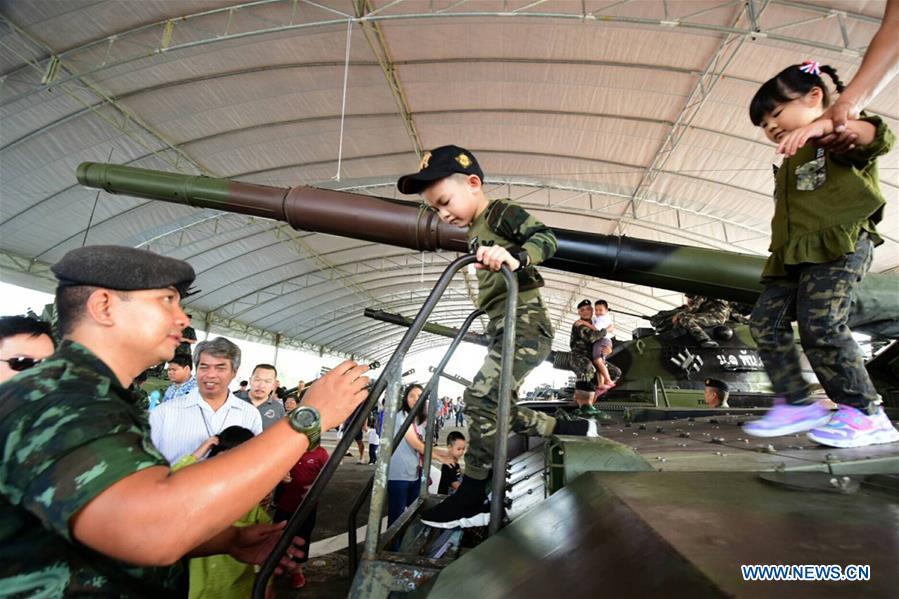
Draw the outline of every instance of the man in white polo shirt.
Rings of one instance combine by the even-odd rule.
[[[262,421],[258,410],[252,405],[234,396],[229,390],[229,386],[235,377],[240,364],[241,353],[239,347],[222,336],[211,341],[205,341],[197,344],[195,355],[197,387],[187,395],[181,396],[164,403],[150,413],[151,438],[155,446],[171,464],[182,457],[193,452],[205,441],[230,426],[241,426],[258,435],[262,430]]]

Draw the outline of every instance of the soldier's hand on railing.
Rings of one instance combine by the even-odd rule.
[[[367,396],[366,387],[371,380],[363,374],[370,368],[365,365],[360,365],[350,359],[343,362],[322,376],[308,389],[303,398],[302,405],[316,408],[321,416],[321,430],[326,431],[342,423]]]

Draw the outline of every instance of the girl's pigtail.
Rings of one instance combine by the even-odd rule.
[[[822,65],[819,67],[821,72],[827,74],[832,81],[838,94],[844,91],[845,87],[844,83],[840,79],[835,68],[829,65]]]

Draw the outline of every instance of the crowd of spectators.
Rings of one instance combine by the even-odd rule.
[[[194,337],[165,364],[149,369],[136,379],[131,391],[135,394],[135,406],[147,412],[153,444],[168,461],[173,472],[193,466],[253,438],[297,408],[306,387],[302,380],[291,391],[281,387],[276,366],[264,363],[255,365],[248,380],[241,380],[232,392],[231,388],[241,364],[241,347],[222,336],[197,343]],[[0,319],[0,383],[36,365],[53,354],[56,345],[51,325],[32,316],[7,316]],[[295,512],[329,458],[328,450],[321,446],[303,454],[268,497],[235,522],[235,526],[285,521]],[[226,555],[191,558],[189,597],[246,597],[256,577],[253,567]],[[391,459],[389,470],[389,519],[392,523],[418,495],[421,482],[425,410],[409,431]],[[439,484],[441,494],[452,493],[461,479],[461,460],[465,447],[465,436],[456,430],[448,434],[446,448],[434,448],[435,463],[442,465]],[[374,409],[357,438],[360,464],[376,463],[384,409]],[[438,403],[436,432],[446,425],[463,426],[461,398],[441,398]],[[397,427],[421,396],[422,385],[412,384],[405,389],[403,407],[397,418]],[[304,557],[294,559],[293,568],[286,572],[294,589],[305,586]],[[309,545],[316,519],[317,505],[296,534]],[[364,461],[364,440],[368,445],[368,461]],[[349,426],[354,414],[340,428]],[[159,383],[167,379],[168,385],[160,388]]]

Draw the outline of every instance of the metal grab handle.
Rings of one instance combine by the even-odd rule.
[[[290,545],[299,528],[309,515],[339,465],[342,458],[357,434],[361,431],[364,420],[377,402],[390,381],[395,397],[388,396],[385,406],[385,420],[383,425],[389,433],[393,431],[394,423],[386,421],[389,412],[395,420],[396,406],[398,396],[402,361],[456,272],[467,265],[478,261],[475,255],[465,255],[454,260],[446,269],[437,282],[388,362],[382,376],[378,378],[356,418],[352,420],[349,428],[338,443],[330,458],[286,526],[275,548],[263,564],[254,584],[252,595],[254,599],[265,599],[265,589],[282,556]],[[380,533],[380,514],[383,509],[383,500],[377,507],[378,511],[375,520],[369,519],[369,537],[366,541],[366,549],[374,553],[377,537]],[[386,482],[387,466],[379,461],[375,472]],[[388,436],[382,446],[388,454],[392,452],[393,438]],[[372,541],[372,527],[377,531]],[[370,516],[376,506],[371,505]]]
[[[518,294],[518,284],[516,275],[504,264],[501,271],[507,286],[501,359],[499,394],[497,403],[496,438],[493,466],[492,495],[488,533],[492,536],[501,529],[506,487],[506,462],[508,451],[508,438],[511,422],[512,375],[514,358]]]
[[[665,401],[666,407],[671,407],[667,392],[661,377],[657,376],[653,380],[653,398],[655,407],[659,407],[658,392],[660,387]]]
[[[351,422],[348,430],[340,440],[330,457],[296,510],[289,520],[277,544],[262,566],[254,583],[252,595],[253,599],[264,599],[268,580],[273,574],[283,554],[291,544],[294,537],[316,504],[320,496],[335,472],[351,443],[362,428],[362,424],[385,389],[387,376],[390,372],[389,363],[384,375],[376,380],[366,400],[357,410],[357,415]],[[309,551],[307,546],[303,551]]]
[[[348,556],[350,577],[353,576],[358,566],[357,536],[356,531],[357,515],[373,487],[375,474],[373,474],[357,497],[350,511],[348,518]],[[433,374],[422,393],[422,398],[427,398],[437,387],[439,377],[457,348],[465,336],[467,331],[476,318],[484,314],[482,310],[475,310],[466,318],[437,367],[432,370]],[[399,430],[394,433],[391,455],[402,440],[411,424],[418,416],[426,402],[420,400],[407,416]],[[389,462],[389,458],[379,445],[378,460],[385,459]],[[431,432],[429,421],[426,434],[430,436]],[[426,446],[426,456],[429,455]]]

